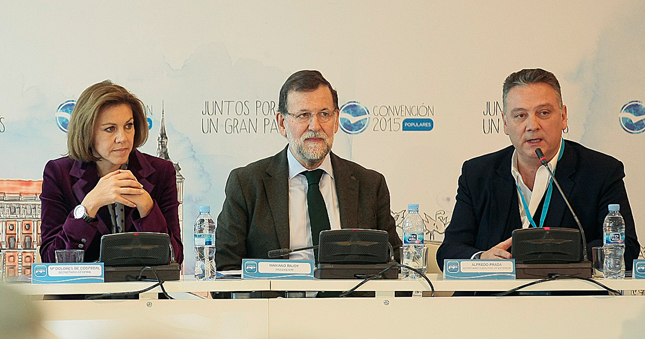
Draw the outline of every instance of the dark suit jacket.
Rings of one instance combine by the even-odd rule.
[[[439,267],[443,269],[444,259],[460,259],[469,258],[478,251],[485,251],[511,237],[514,229],[521,228],[517,188],[510,171],[513,145],[502,150],[466,161],[463,165],[458,187],[456,203],[450,223],[446,230],[444,241],[438,250],[436,256]],[[632,213],[623,181],[625,175],[623,164],[614,158],[596,151],[591,150],[575,142],[565,141],[564,154],[557,164],[555,175],[578,217],[585,232],[589,258],[591,258],[591,246],[602,246],[602,225],[610,204],[619,203],[626,225],[626,239],[625,262],[627,269],[631,268],[633,259],[638,257],[640,246],[637,239]],[[557,226],[577,228],[575,221],[558,191],[555,187],[543,226]],[[539,221],[544,197],[533,218]]]
[[[42,243],[40,250],[43,262],[55,262],[55,249],[85,249],[85,262],[98,260],[101,235],[111,234],[111,217],[107,206],[101,207],[97,213],[98,222],[90,223],[73,217],[73,210],[96,185],[100,179],[94,162],[82,162],[66,157],[49,161],[44,169],[41,199]],[[137,210],[126,206],[125,232],[156,232],[169,234],[176,261],[181,264],[183,255],[178,215],[178,201],[175,168],[171,162],[133,150],[129,158],[128,168],[151,196],[155,204],[151,211],[145,218],[140,218]]]
[[[290,247],[289,215],[288,209],[289,203],[287,147],[278,154],[231,171],[225,188],[226,198],[217,220],[216,241],[216,261],[218,270],[240,269],[242,258],[268,258],[267,252],[271,250]],[[389,240],[397,253],[401,243],[395,229],[395,222],[390,211],[390,196],[384,177],[378,172],[366,169],[355,163],[342,159],[331,152],[331,161],[334,174],[342,228],[375,228],[387,231],[389,235]]]

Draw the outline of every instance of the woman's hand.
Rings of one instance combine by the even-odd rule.
[[[143,189],[143,187],[129,170],[117,170],[107,174],[101,178],[97,184],[86,196],[81,203],[86,208],[87,212],[90,217],[95,217],[98,210],[103,206],[115,203],[121,203],[132,208],[137,208],[141,217],[146,216],[150,211],[154,203],[148,192]]]

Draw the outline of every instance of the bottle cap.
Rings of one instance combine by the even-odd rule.
[[[620,211],[620,204],[609,204],[608,207],[609,211],[611,212]]]
[[[408,212],[417,212],[418,214],[419,208],[419,204],[409,204],[408,207]]]
[[[199,212],[202,213],[210,213],[210,206],[199,206]]]

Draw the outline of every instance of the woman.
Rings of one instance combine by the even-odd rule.
[[[43,262],[54,262],[56,249],[81,249],[85,251],[84,261],[89,262],[98,260],[101,236],[105,234],[124,232],[156,232],[169,234],[175,261],[181,263],[183,259],[183,248],[180,236],[175,168],[171,162],[141,153],[136,149],[145,143],[148,136],[147,123],[142,102],[124,88],[106,80],[91,86],[82,93],[73,110],[68,130],[68,156],[48,162],[44,170],[41,200],[41,224],[42,244],[40,250]]]

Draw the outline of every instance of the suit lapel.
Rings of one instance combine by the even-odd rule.
[[[278,240],[280,244],[280,248],[290,248],[290,237],[288,213],[288,198],[289,194],[288,181],[288,168],[287,153],[288,145],[281,152],[274,156],[266,170],[266,176],[263,180],[266,196],[273,220]]]
[[[359,182],[355,177],[350,167],[346,166],[345,162],[333,153],[330,153],[331,161],[333,169],[336,189],[340,212],[341,228],[358,228],[358,222],[357,218],[359,214],[358,211]]]
[[[75,161],[70,171],[70,176],[78,179],[72,186],[72,190],[79,204],[80,204],[88,193],[95,187],[99,180],[97,169],[94,163]],[[98,230],[101,234],[107,234],[111,233],[107,225],[111,225],[111,220],[106,208],[101,207],[97,213],[97,217],[103,221],[97,224]]]
[[[128,168],[142,185],[145,190],[150,193],[152,192],[155,186],[152,182],[148,181],[148,179],[156,170],[145,158],[138,150],[134,150],[130,156],[129,161]]]
[[[79,161],[75,161],[72,166],[70,171],[70,175],[78,180],[72,185],[72,190],[74,193],[74,195],[79,203],[83,200],[88,192],[91,191],[98,181],[98,175],[96,171],[96,167],[92,164]]]
[[[147,192],[152,195],[153,190],[156,186],[148,179],[156,170],[139,151],[133,150],[129,158],[128,168]],[[133,224],[128,220],[134,220],[130,216],[136,210],[127,206],[124,206],[125,210],[125,227],[124,231],[133,231]]]
[[[564,153],[557,165],[555,175],[562,189],[565,196],[569,197],[574,187],[575,183],[571,178],[576,171],[576,167],[578,160],[571,144],[565,141],[565,146]],[[567,225],[562,225],[563,220],[565,213],[570,213],[563,198],[553,182],[553,191],[551,201],[545,222],[546,225],[554,226],[558,227]]]
[[[491,216],[493,229],[502,229],[494,227],[496,225],[505,225],[503,233],[491,238],[496,242],[498,238],[501,241],[505,240],[511,236],[514,229],[521,227],[521,220],[519,214],[516,184],[510,172],[511,161],[514,148],[511,146],[508,153],[498,165],[496,171],[497,175],[492,184],[493,193],[492,191],[493,203],[497,204],[496,208],[492,209],[496,214]]]

